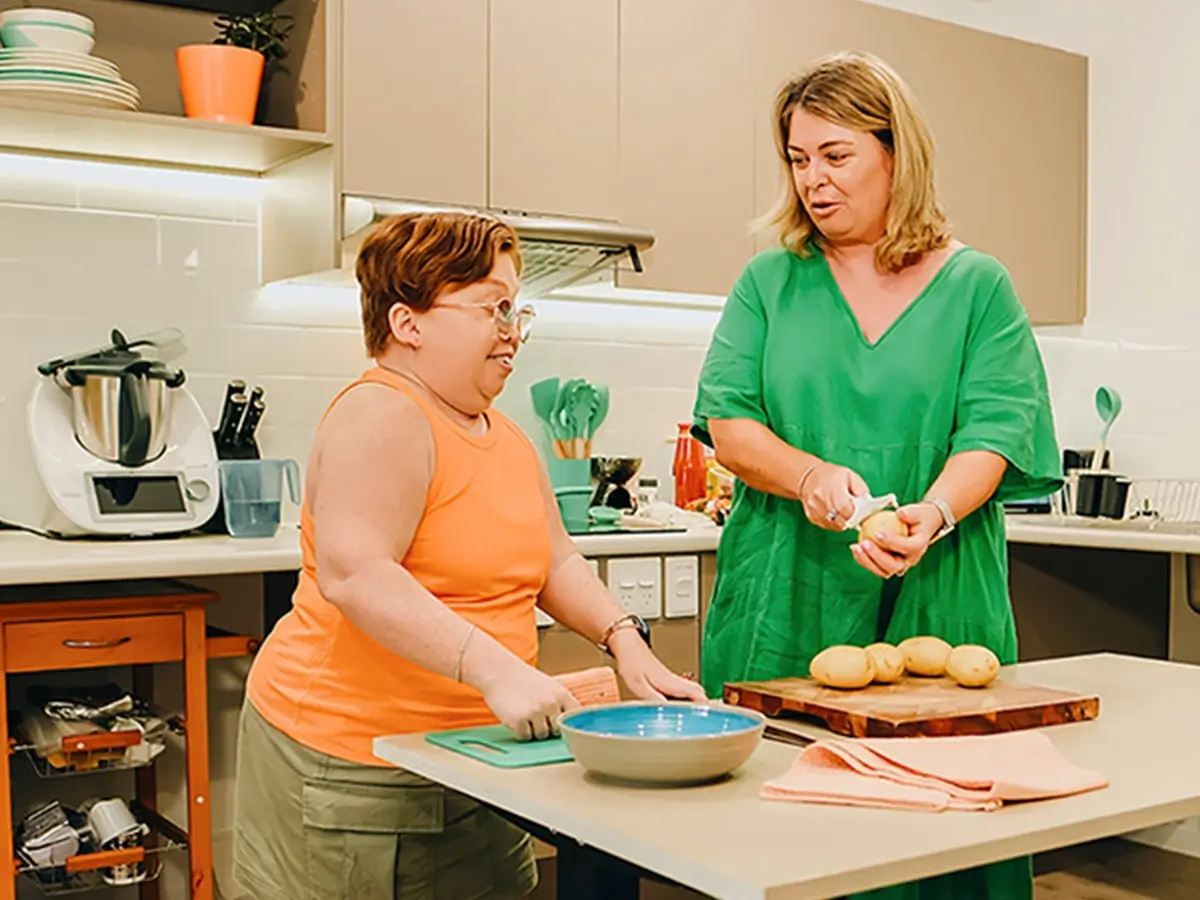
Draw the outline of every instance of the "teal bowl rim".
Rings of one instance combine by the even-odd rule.
[[[558,721],[559,728],[564,737],[568,734],[577,735],[587,738],[601,738],[606,740],[641,744],[677,744],[724,740],[756,733],[761,737],[766,725],[766,717],[760,712],[746,708],[731,708],[727,706],[713,707],[709,705],[687,701],[650,701],[629,701],[589,705],[560,714]],[[715,734],[682,736],[667,738],[601,734],[572,727],[569,723],[572,718],[583,714],[618,708],[692,708],[703,707],[714,708],[718,712],[748,719],[751,724],[745,729]]]

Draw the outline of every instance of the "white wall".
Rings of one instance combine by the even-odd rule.
[[[1194,158],[1200,124],[1190,112],[1200,100],[1200,59],[1194,52],[1200,29],[1200,4],[1179,0],[877,0],[867,1],[1088,55],[1090,72],[1090,115],[1088,317],[1083,328],[1045,330],[1042,336],[1061,439],[1069,446],[1093,446],[1099,434],[1099,420],[1093,409],[1093,394],[1100,383],[1117,387],[1126,405],[1109,441],[1116,467],[1136,474],[1200,479],[1200,405],[1193,391],[1179,389],[1200,379],[1200,304],[1191,267],[1200,241],[1200,176]],[[1037,167],[1036,135],[1014,141],[1013,148]]]

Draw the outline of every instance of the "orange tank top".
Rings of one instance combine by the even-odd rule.
[[[396,374],[375,367],[335,396],[330,407],[358,384],[377,383],[402,391],[417,403],[428,420],[435,444],[435,466],[422,517],[402,565],[441,602],[535,666],[538,645],[534,606],[551,568],[550,533],[539,485],[539,460],[531,443],[515,424],[496,411],[488,411],[489,429],[483,437],[473,437],[452,422]],[[341,759],[371,765],[383,765],[372,753],[372,740],[379,735],[443,730],[497,722],[477,690],[422,668],[382,647],[348,620],[323,597],[318,586],[313,524],[307,502],[301,508],[302,567],[291,610],[279,621],[258,653],[248,680],[248,698],[269,722],[302,745]]]

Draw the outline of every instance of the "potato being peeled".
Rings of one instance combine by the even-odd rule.
[[[875,671],[870,656],[865,649],[848,645],[835,645],[826,648],[817,654],[810,663],[810,676],[824,686],[842,689],[856,689],[866,687],[874,679]]]
[[[956,646],[948,656],[946,663],[946,674],[961,686],[974,688],[987,686],[997,677],[1000,667],[998,657],[987,647],[969,644]]]
[[[915,675],[929,677],[940,677],[945,674],[947,660],[952,650],[951,646],[946,641],[933,636],[919,636],[909,638],[901,642],[898,647],[904,658],[906,670]]]
[[[866,540],[876,540],[881,533],[899,537],[905,537],[909,535],[909,528],[898,516],[895,510],[883,510],[872,514],[864,519],[859,526],[860,537]]]
[[[905,663],[904,656],[898,648],[885,642],[879,642],[866,646],[866,651],[870,657],[875,671],[874,681],[884,683],[892,683],[897,681],[905,674]]]

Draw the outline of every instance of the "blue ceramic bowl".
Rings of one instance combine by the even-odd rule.
[[[696,784],[723,777],[745,763],[760,741],[766,724],[763,715],[753,711],[680,702],[630,702],[577,709],[560,717],[560,731],[575,760],[586,769],[600,775],[627,781],[663,784]]]

